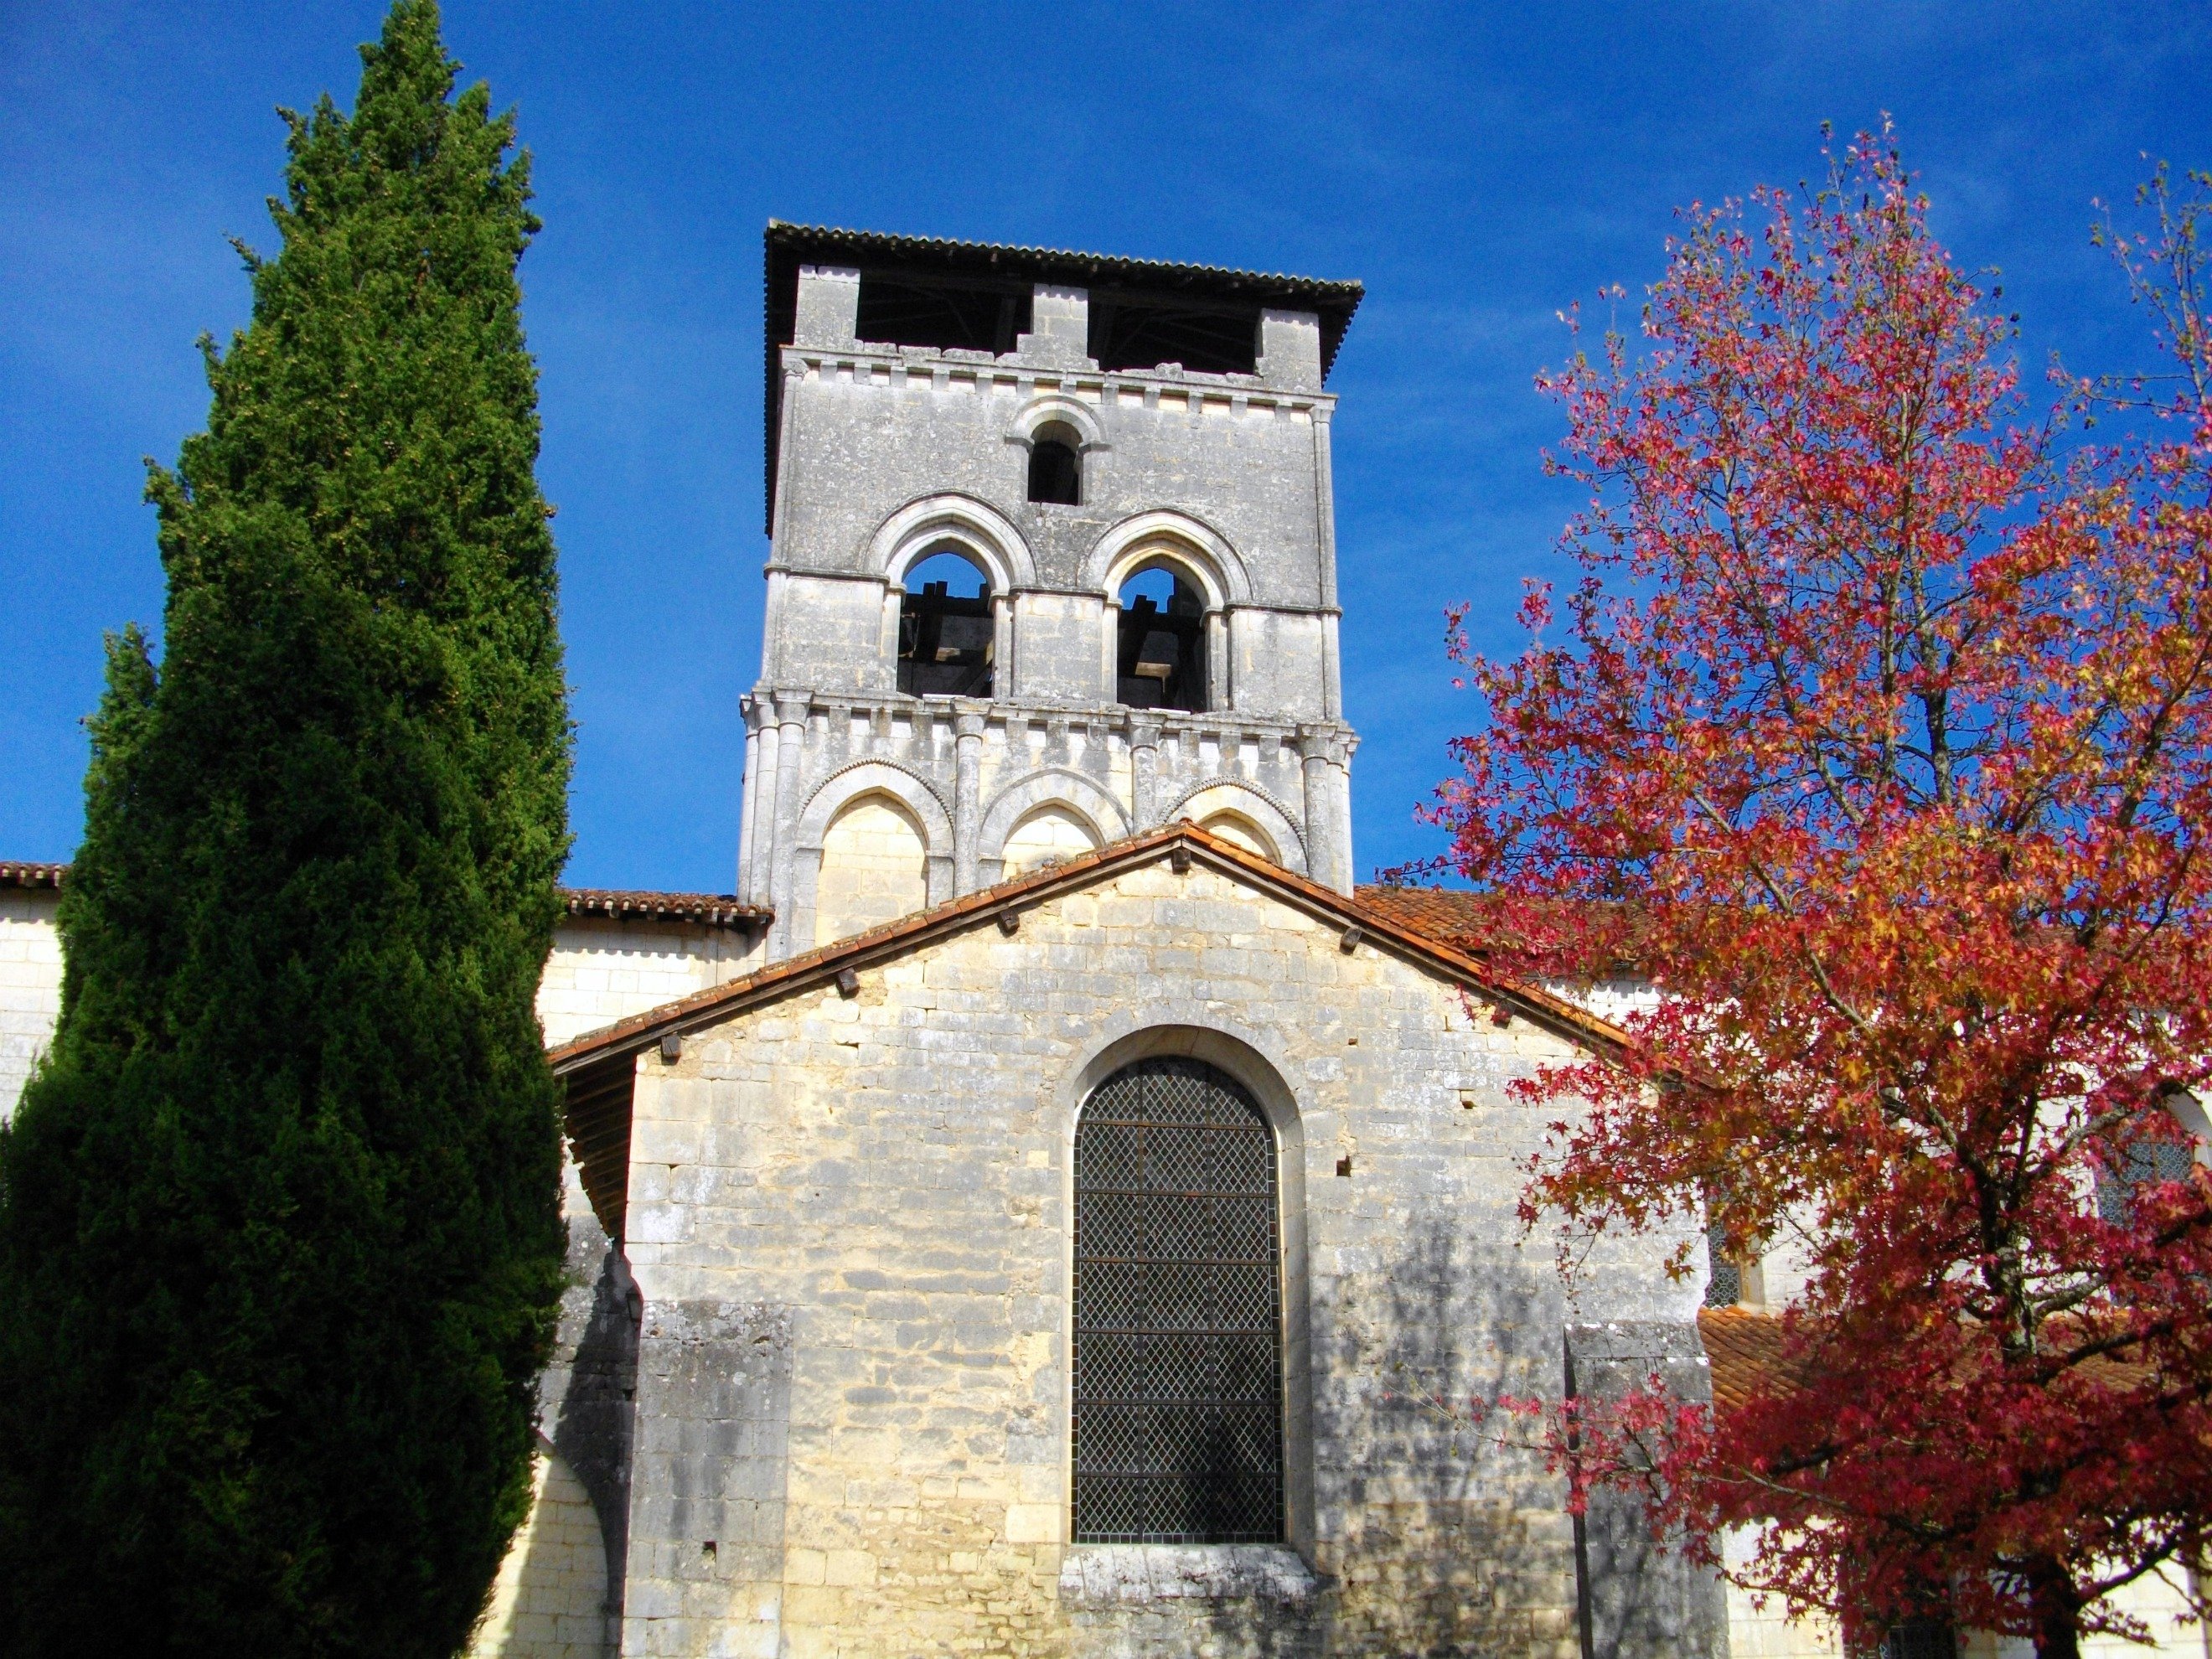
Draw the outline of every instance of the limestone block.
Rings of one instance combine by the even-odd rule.
[[[531,1512],[511,1544],[494,1583],[486,1609],[466,1651],[471,1659],[601,1659],[610,1652],[607,1559],[597,1515],[584,1486],[557,1453],[545,1451],[536,1460]]]
[[[0,1121],[10,1115],[36,1060],[50,1039],[59,1012],[63,958],[55,920],[59,895],[51,889],[0,892]]]
[[[771,1655],[784,1611],[785,1525],[791,1345],[789,1311],[761,1303],[686,1300],[646,1304],[639,1341],[637,1431],[633,1467],[623,1637],[624,1652],[690,1656],[730,1652],[729,1638],[745,1632]]]
[[[860,274],[855,270],[812,265],[801,267],[798,281],[794,340],[800,345],[828,347],[850,346],[855,342]]]
[[[1729,1634],[1729,1611],[1719,1578],[1653,1540],[1642,1505],[1623,1493],[1603,1492],[1593,1495],[1581,1528],[1587,1571],[1587,1640],[1592,1650],[1628,1659],[1726,1652]],[[1710,1403],[1711,1376],[1693,1321],[1626,1321],[1567,1328],[1568,1388],[1577,1395],[1598,1401],[1617,1399],[1656,1373],[1675,1398]]]
[[[816,891],[816,944],[828,943],[921,909],[927,903],[927,836],[905,805],[884,795],[866,795],[844,809],[826,831]]]
[[[1003,849],[1002,878],[1008,880],[1048,864],[1060,862],[1094,849],[1100,842],[1088,822],[1067,808],[1055,805],[1039,808],[1020,821],[1008,836]]]

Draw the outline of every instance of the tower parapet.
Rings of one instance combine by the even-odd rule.
[[[777,912],[772,952],[787,955],[1170,818],[1190,817],[1341,891],[1352,888],[1348,767],[1357,738],[1342,720],[1327,371],[1360,294],[1358,284],[775,225],[768,230],[770,564],[761,678],[750,697],[738,893]]]

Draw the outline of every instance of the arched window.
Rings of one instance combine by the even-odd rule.
[[[989,583],[983,573],[960,553],[944,550],[919,559],[909,571],[901,605],[897,677],[898,690],[914,695],[949,695],[988,698],[993,695],[995,628]]]
[[[2100,1218],[2113,1225],[2128,1225],[2134,1216],[2136,1200],[2148,1191],[2170,1182],[2189,1181],[2192,1165],[2198,1161],[2203,1113],[2201,1103],[2186,1091],[2175,1091],[2157,1108],[2145,1113],[2136,1125],[2106,1146],[2095,1178],[2095,1199]]]
[[[1203,596],[1185,575],[1166,563],[1153,563],[1133,573],[1121,583],[1117,641],[1117,700],[1126,706],[1204,712],[1206,708],[1206,620]]]
[[[1081,460],[1079,435],[1064,423],[1054,422],[1041,427],[1033,436],[1030,453],[1028,500],[1032,502],[1076,505],[1080,503]]]
[[[1148,1059],[1121,1070],[1098,1086],[1084,1109],[1075,1143],[1073,1537],[1080,1542],[1275,1542],[1283,1537],[1281,1299],[1276,1148],[1273,1132],[1249,1094],[1222,1071],[1191,1059]]]

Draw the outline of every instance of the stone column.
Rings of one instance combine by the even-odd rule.
[[[1342,854],[1339,804],[1340,798],[1334,773],[1335,734],[1325,727],[1300,727],[1298,740],[1304,776],[1305,834],[1308,874],[1314,881],[1345,892],[1350,888],[1341,870]]]
[[[780,731],[776,757],[778,776],[769,877],[770,884],[769,901],[776,912],[773,932],[778,946],[771,954],[780,958],[795,948],[793,932],[791,868],[800,806],[801,764],[805,751],[805,720],[811,699],[804,693],[777,693],[775,708]]]
[[[765,906],[774,904],[771,876],[780,778],[779,734],[771,700],[757,695],[748,700],[748,784],[742,828],[738,897],[747,902]]]
[[[978,860],[980,767],[985,717],[979,710],[962,709],[956,714],[956,777],[954,810],[954,896],[974,891],[978,884]]]
[[[1350,764],[1359,741],[1356,734],[1340,728],[1332,760],[1332,774],[1336,799],[1337,852],[1341,876],[1340,890],[1350,896],[1356,890],[1357,867],[1353,848]]]
[[[1014,611],[1012,598],[1007,593],[994,593],[992,604],[994,628],[992,695],[1003,700],[1014,695],[1015,682]]]
[[[1133,719],[1129,727],[1132,772],[1132,826],[1139,834],[1154,826],[1158,814],[1157,782],[1158,749],[1161,729],[1156,721]]]
[[[757,817],[757,803],[761,744],[756,722],[754,700],[749,696],[741,698],[741,714],[744,725],[744,756],[742,781],[740,837],[734,890],[741,902],[749,899],[752,842]]]
[[[1319,596],[1323,611],[1324,641],[1322,714],[1332,720],[1343,719],[1339,621],[1340,617],[1331,449],[1331,420],[1334,406],[1326,398],[1317,403],[1311,414],[1314,439],[1316,532],[1321,558]]]

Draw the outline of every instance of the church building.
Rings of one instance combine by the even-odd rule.
[[[1638,1516],[1603,1504],[1577,1521],[1540,1455],[1502,1443],[1485,1401],[1618,1390],[1657,1370],[1693,1398],[1757,1347],[1706,1304],[1708,1284],[1662,1271],[1678,1237],[1601,1241],[1564,1286],[1549,1232],[1523,1233],[1516,1205],[1554,1109],[1518,1104],[1511,1081],[1620,1040],[1602,1013],[1632,986],[1559,995],[1488,971],[1476,915],[1455,895],[1356,886],[1350,775],[1358,741],[1342,708],[1328,374],[1362,295],[1358,283],[773,224],[766,233],[767,592],[760,677],[749,696],[733,895],[574,891],[540,1000],[568,1111],[572,1289],[544,1397],[538,1507],[504,1569],[475,1651],[521,1656],[1486,1655],[1547,1659],[1840,1653],[1832,1632],[1782,1625],[1651,1546]],[[0,866],[0,1104],[51,1024],[52,866]]]

